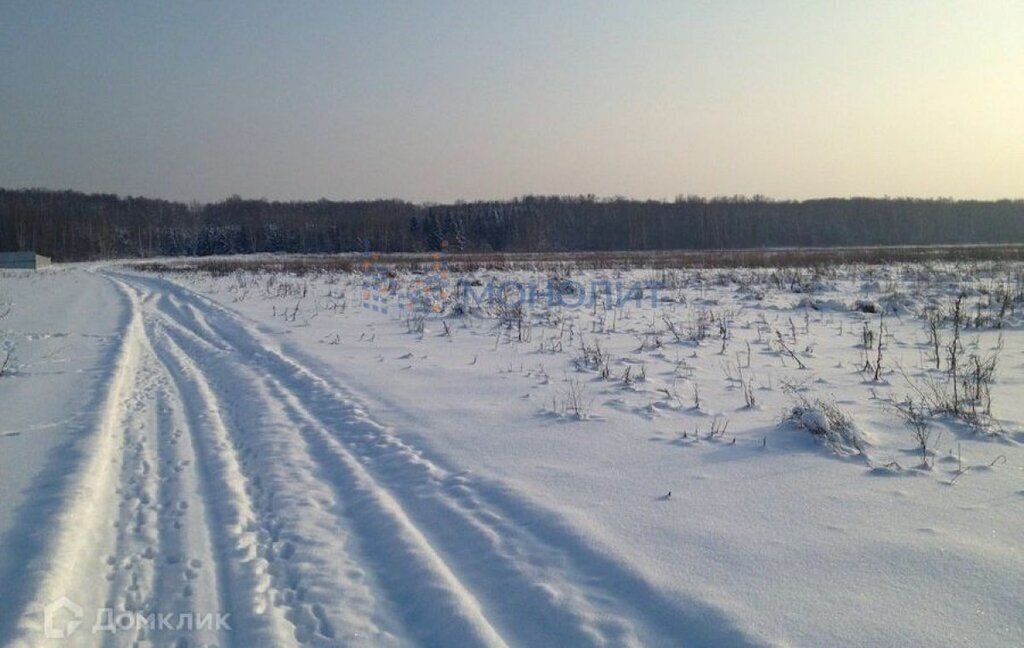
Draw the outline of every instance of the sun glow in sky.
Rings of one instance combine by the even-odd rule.
[[[215,200],[231,195],[288,199],[395,197],[421,201],[510,197],[530,193],[672,198],[678,194],[762,194],[779,198],[881,196],[1024,197],[1024,1],[712,2],[656,1],[428,2],[50,2],[25,0],[0,3],[0,186],[66,188],[188,200]]]

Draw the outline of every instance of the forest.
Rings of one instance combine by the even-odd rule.
[[[527,196],[511,200],[421,204],[398,200],[281,202],[233,197],[206,205],[118,195],[36,189],[0,190],[0,251],[34,250],[58,261],[259,253],[422,252],[444,249],[454,252],[531,252],[693,250],[752,248],[1024,243],[1024,200],[977,201],[942,199],[881,198],[832,198],[797,201],[774,200],[763,197],[679,197],[672,201],[640,200],[586,196]]]

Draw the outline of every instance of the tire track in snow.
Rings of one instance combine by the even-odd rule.
[[[215,615],[225,611],[211,534],[216,527],[207,523],[207,503],[193,496],[204,491],[205,478],[196,470],[192,439],[184,435],[183,401],[168,367],[158,358],[148,330],[146,311],[152,307],[152,296],[121,282],[114,281],[139,306],[142,325],[136,338],[138,363],[133,398],[128,401],[122,426],[124,437],[122,477],[117,491],[122,499],[116,548],[107,556],[109,591],[105,604],[117,614],[170,615],[174,625],[182,614]],[[156,645],[230,645],[229,637],[213,629],[166,628],[162,627],[125,630],[105,639],[108,645],[135,645],[146,641]]]
[[[164,349],[156,349],[151,341],[153,295],[114,280],[127,299],[130,312],[114,374],[97,431],[82,450],[82,462],[71,479],[74,486],[55,525],[56,540],[41,559],[37,588],[10,641],[16,646],[58,645],[107,646],[164,645],[296,645],[283,618],[258,605],[268,598],[259,562],[248,557],[256,535],[246,521],[247,498],[231,490],[239,481],[230,479],[233,466],[228,444],[218,441],[218,407],[197,394],[182,395],[184,367],[173,368]],[[69,638],[47,641],[43,631],[42,607],[64,597],[83,608],[82,625]],[[184,615],[193,615],[190,620],[217,615],[228,611],[233,631],[224,634],[208,628],[176,627]],[[130,616],[130,625],[93,633],[93,622],[109,623],[122,614]],[[160,615],[170,615],[171,630],[146,623]],[[255,602],[251,605],[233,604],[235,600]],[[228,475],[227,481],[216,482],[214,477]],[[100,616],[105,607],[112,616]]]
[[[198,618],[226,611],[211,529],[208,501],[195,495],[208,492],[208,481],[196,465],[197,455],[194,440],[188,431],[185,402],[177,388],[174,376],[159,358],[153,344],[147,312],[153,300],[139,298],[143,313],[139,370],[137,376],[134,400],[124,423],[126,439],[122,485],[122,516],[118,527],[122,540],[116,552],[107,559],[113,570],[108,605],[116,611],[170,616],[175,620],[186,614]],[[157,627],[137,632],[137,641],[160,645],[189,646],[198,645],[231,645],[231,636],[217,627],[200,630]],[[150,574],[146,589],[138,587],[139,574]],[[117,643],[126,644],[126,634],[118,633]]]
[[[260,535],[266,533],[250,494],[254,489],[242,472],[241,461],[220,413],[220,403],[187,358],[154,336],[156,354],[171,376],[183,407],[183,418],[196,459],[196,469],[201,478],[198,494],[204,499],[204,507],[208,513],[204,521],[210,534],[218,589],[216,596],[221,611],[230,615],[230,641],[238,646],[268,642],[274,645],[292,644],[284,619],[272,602],[274,593],[271,589],[267,562],[260,554],[265,542]]]
[[[600,645],[610,642],[616,645],[640,645],[628,626],[609,612],[595,611],[575,588],[552,571],[541,573],[555,561],[521,541],[510,528],[498,529],[499,516],[485,512],[479,518],[456,504],[443,484],[447,482],[456,488],[466,488],[418,457],[398,455],[373,435],[366,435],[365,443],[345,444],[295,394],[279,381],[271,378],[277,397],[288,406],[292,418],[324,465],[323,477],[334,484],[339,493],[355,493],[378,500],[375,506],[396,511],[417,542],[450,573],[452,569],[488,603],[484,613],[498,615],[508,624],[499,631],[523,645]],[[403,483],[384,489],[370,473],[381,475],[381,463],[392,478]],[[349,412],[338,412],[330,420],[344,420],[344,425],[359,429],[361,422]],[[419,526],[411,519],[398,499],[414,503]],[[357,522],[375,511],[374,507],[347,514]],[[387,528],[377,529],[369,522],[378,537],[387,537],[395,532]],[[399,552],[385,542],[382,547],[389,558]],[[530,624],[514,623],[529,610]],[[415,605],[416,597],[409,595],[405,605]],[[386,570],[388,560],[376,560]]]
[[[115,493],[118,501],[118,512],[113,523],[113,537],[105,559],[108,570],[105,577],[110,584],[104,606],[117,613],[148,614],[154,578],[154,563],[159,547],[156,524],[157,508],[157,480],[154,472],[155,456],[151,441],[155,427],[153,403],[157,380],[141,339],[136,338],[137,359],[131,391],[120,403],[122,439],[120,445],[120,465]],[[118,643],[127,645],[145,637],[136,627],[123,632]]]
[[[387,631],[374,626],[374,600],[361,581],[358,564],[348,558],[344,532],[324,510],[333,505],[333,496],[310,476],[311,460],[294,443],[287,428],[277,423],[272,404],[258,390],[245,386],[243,399],[236,403],[228,396],[217,396],[217,384],[194,366],[185,350],[190,340],[161,323],[161,343],[172,364],[200,390],[212,410],[217,412],[221,448],[231,447],[234,459],[231,481],[243,485],[242,491],[249,500],[244,526],[252,536],[244,559],[257,565],[260,584],[256,591],[264,596],[256,607],[259,614],[278,613],[293,630],[277,634],[286,635],[288,643],[332,645],[338,634],[319,601],[317,581],[325,580],[340,590],[339,606],[359,615],[359,622],[342,630],[354,637],[370,637],[382,645],[392,642]],[[231,376],[235,388],[245,384],[245,376]]]
[[[636,627],[635,619],[622,614],[632,605],[580,587],[581,583],[596,580],[592,576],[576,573],[566,552],[523,531],[531,517],[514,519],[479,496],[469,478],[438,467],[371,420],[359,406],[321,393],[308,383],[291,389],[281,379],[269,377],[278,398],[288,406],[295,421],[325,465],[324,478],[335,482],[340,493],[353,491],[350,474],[364,472],[387,496],[388,505],[415,512],[410,524],[458,575],[485,605],[485,612],[503,635],[518,645],[651,645],[657,635]],[[521,623],[524,616],[530,617],[530,624]]]
[[[261,486],[269,493],[262,509],[256,512],[265,523],[273,515],[273,529],[267,528],[275,541],[287,536],[290,549],[284,561],[277,560],[280,600],[288,605],[284,616],[295,625],[295,639],[301,643],[323,643],[336,638],[360,642],[370,638],[374,646],[402,642],[391,631],[366,622],[395,614],[390,603],[397,599],[405,603],[398,614],[405,619],[405,631],[414,639],[430,645],[463,645],[502,646],[506,644],[481,614],[475,600],[454,577],[396,505],[352,462],[348,490],[330,490],[317,456],[296,432],[296,425],[252,371],[237,362],[219,362],[202,370],[184,367],[190,352],[201,351],[191,336],[180,332],[181,323],[163,322],[166,344],[193,382],[203,382],[211,392],[232,385],[246,395],[245,413],[236,411],[236,428],[244,428],[251,441],[242,451],[249,454],[250,471],[259,471]],[[364,576],[371,576],[376,589],[383,588],[387,594],[380,603],[364,583]],[[313,506],[318,489],[328,506]],[[270,505],[276,500],[286,500],[276,514]],[[366,563],[379,568],[374,574],[364,574]],[[359,509],[356,515],[338,515],[337,511]],[[390,608],[380,615],[373,611],[374,606]],[[299,591],[308,593],[304,600],[296,600]],[[335,576],[316,587],[326,574]],[[326,636],[321,632],[325,624],[332,629]],[[322,511],[333,519],[315,518]],[[347,555],[350,551],[358,554],[358,562]]]
[[[698,600],[671,600],[614,560],[582,541],[555,516],[523,501],[499,487],[447,470],[373,421],[350,395],[276,349],[240,322],[237,315],[187,290],[166,281],[135,277],[130,280],[173,294],[194,312],[204,312],[204,331],[189,330],[188,337],[219,336],[215,342],[233,347],[237,356],[266,370],[265,382],[275,398],[286,405],[288,418],[296,425],[321,467],[321,477],[334,484],[339,500],[363,486],[369,502],[339,510],[349,525],[362,526],[364,538],[375,529],[372,518],[390,510],[423,551],[439,560],[438,568],[450,574],[461,595],[479,601],[484,619],[511,641],[527,645],[552,642],[575,645],[699,645],[726,642],[736,645],[756,643],[715,607]],[[189,323],[163,311],[168,327],[189,329]],[[385,585],[394,570],[370,558]],[[397,607],[407,608],[417,601],[395,596],[393,585],[388,593]],[[405,610],[415,624],[417,610]]]
[[[217,596],[218,586],[214,572],[203,567],[213,563],[207,524],[204,519],[204,501],[194,499],[187,488],[198,484],[190,450],[182,442],[182,430],[175,414],[181,401],[164,366],[158,361],[145,329],[135,338],[137,363],[131,393],[121,404],[122,415],[119,481],[114,492],[119,500],[113,538],[106,555],[108,594],[102,605],[117,615],[131,615],[137,620],[169,615],[173,623],[184,615],[216,614],[221,611]],[[159,645],[225,644],[227,638],[215,628],[179,629],[136,623],[102,639],[109,645],[134,645],[148,643]],[[101,545],[93,548],[102,554]]]
[[[210,503],[193,495],[206,492],[207,482],[196,465],[197,455],[190,435],[186,434],[187,424],[178,405],[182,401],[172,381],[165,380],[156,402],[160,433],[157,450],[159,483],[158,492],[159,510],[163,513],[159,518],[159,550],[157,556],[156,576],[151,606],[158,606],[160,613],[204,613],[225,611],[227,606],[222,594],[222,584],[210,529]],[[205,644],[223,646],[230,645],[230,634],[215,629],[204,633],[165,633],[156,635],[160,643],[171,644],[166,638],[184,643],[190,639],[194,645]]]

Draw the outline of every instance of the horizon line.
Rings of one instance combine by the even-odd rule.
[[[670,204],[691,201],[715,202],[738,201],[790,204],[830,201],[849,201],[853,200],[973,203],[1023,202],[1024,196],[991,198],[939,196],[886,195],[852,195],[844,196],[828,195],[800,198],[781,198],[759,193],[746,194],[742,193],[709,195],[680,193],[673,197],[640,197],[624,195],[601,195],[593,193],[523,193],[508,197],[476,198],[457,198],[449,200],[416,200],[398,197],[329,198],[324,196],[313,198],[288,198],[248,197],[235,194],[213,200],[170,198],[150,195],[66,188],[58,189],[38,186],[0,187],[0,191],[21,192],[75,193],[93,196],[112,196],[119,200],[132,199],[141,199],[184,204],[212,205],[235,201],[277,203],[315,203],[319,202],[350,203],[395,202],[421,207],[428,207],[463,204],[504,203],[533,199],[574,199],[600,203],[626,202]]]

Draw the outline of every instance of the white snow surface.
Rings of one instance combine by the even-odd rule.
[[[540,303],[526,310],[525,331],[501,326],[491,303],[457,315],[451,295],[409,311],[393,301],[380,313],[382,286],[418,289],[422,275],[203,273],[143,273],[115,263],[0,273],[0,349],[14,349],[12,367],[0,380],[0,645],[347,646],[980,646],[1024,645],[1024,332],[1021,302],[997,321],[980,317],[996,285],[1020,289],[1022,266],[844,267],[816,273],[733,270],[578,272],[570,276],[588,289],[594,280],[658,282],[654,297],[613,306]],[[946,416],[934,415],[928,468],[894,405],[946,372],[935,368],[921,311],[964,291],[979,326],[963,330],[964,352],[985,356],[1002,343],[985,431]],[[796,394],[836,404],[865,439],[865,455],[838,456],[802,427],[787,421]],[[94,628],[106,608],[126,618],[224,614],[230,626]],[[65,638],[46,638],[47,605],[65,599],[81,607],[83,623]],[[863,328],[878,331],[880,315],[857,310],[869,302],[886,311],[880,379],[863,367],[877,352],[863,349]],[[541,272],[480,272],[461,279],[546,282]],[[805,410],[806,422],[829,423],[821,411]],[[590,365],[583,350],[596,346],[603,361]]]

